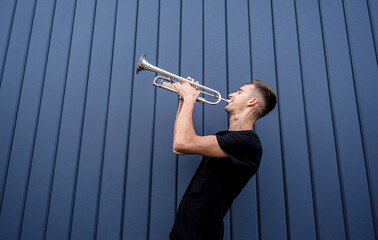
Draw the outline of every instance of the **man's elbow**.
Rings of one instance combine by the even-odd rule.
[[[173,146],[173,152],[178,155],[181,155],[185,154],[185,146],[186,144],[182,142],[176,141],[174,141]]]
[[[184,154],[180,152],[175,150],[176,149],[173,149],[173,153],[177,155],[184,155]]]

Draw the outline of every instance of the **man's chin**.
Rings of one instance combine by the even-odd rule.
[[[229,115],[230,113],[229,105],[226,105],[226,107],[224,109]]]

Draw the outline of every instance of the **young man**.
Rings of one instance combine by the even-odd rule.
[[[267,84],[259,80],[253,80],[252,82],[243,86],[236,92],[229,95],[230,103],[225,107],[225,111],[230,114],[229,127],[228,131],[221,131],[214,135],[198,136],[194,129],[192,118],[194,105],[199,94],[199,90],[187,82],[175,83],[174,85],[181,98],[177,112],[174,128],[173,152],[177,154],[198,154],[204,156],[191,181],[181,201],[172,230],[169,236],[171,240],[204,240],[223,239],[224,226],[223,219],[235,199],[259,167],[262,154],[262,148],[259,138],[252,129],[255,121],[269,113],[276,106],[276,95],[273,89]],[[187,79],[194,81],[191,77]]]

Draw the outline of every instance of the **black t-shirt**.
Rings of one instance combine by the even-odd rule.
[[[170,239],[189,240],[204,240],[223,239],[224,226],[223,225],[223,219],[233,202],[251,178],[256,172],[260,164],[262,153],[261,143],[256,133],[250,129],[245,131],[223,131],[216,133],[219,146],[230,156],[226,158],[215,158],[203,157],[203,158],[185,192],[176,215],[175,223],[170,234]]]

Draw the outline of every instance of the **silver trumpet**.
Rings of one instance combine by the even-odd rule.
[[[222,101],[228,103],[231,101],[222,98],[220,93],[217,91],[181,77],[159,68],[147,62],[145,53],[140,58],[137,66],[136,73],[138,73],[143,70],[147,70],[155,72],[162,75],[164,75],[167,77],[159,76],[155,77],[153,81],[153,86],[155,86],[177,93],[176,89],[172,84],[176,82],[183,81],[190,83],[193,86],[195,86],[199,88],[200,93],[211,97],[216,98],[216,101],[209,101],[202,97],[197,97],[197,102],[203,103],[207,103],[211,105],[215,105]],[[176,81],[172,80],[175,79]]]

